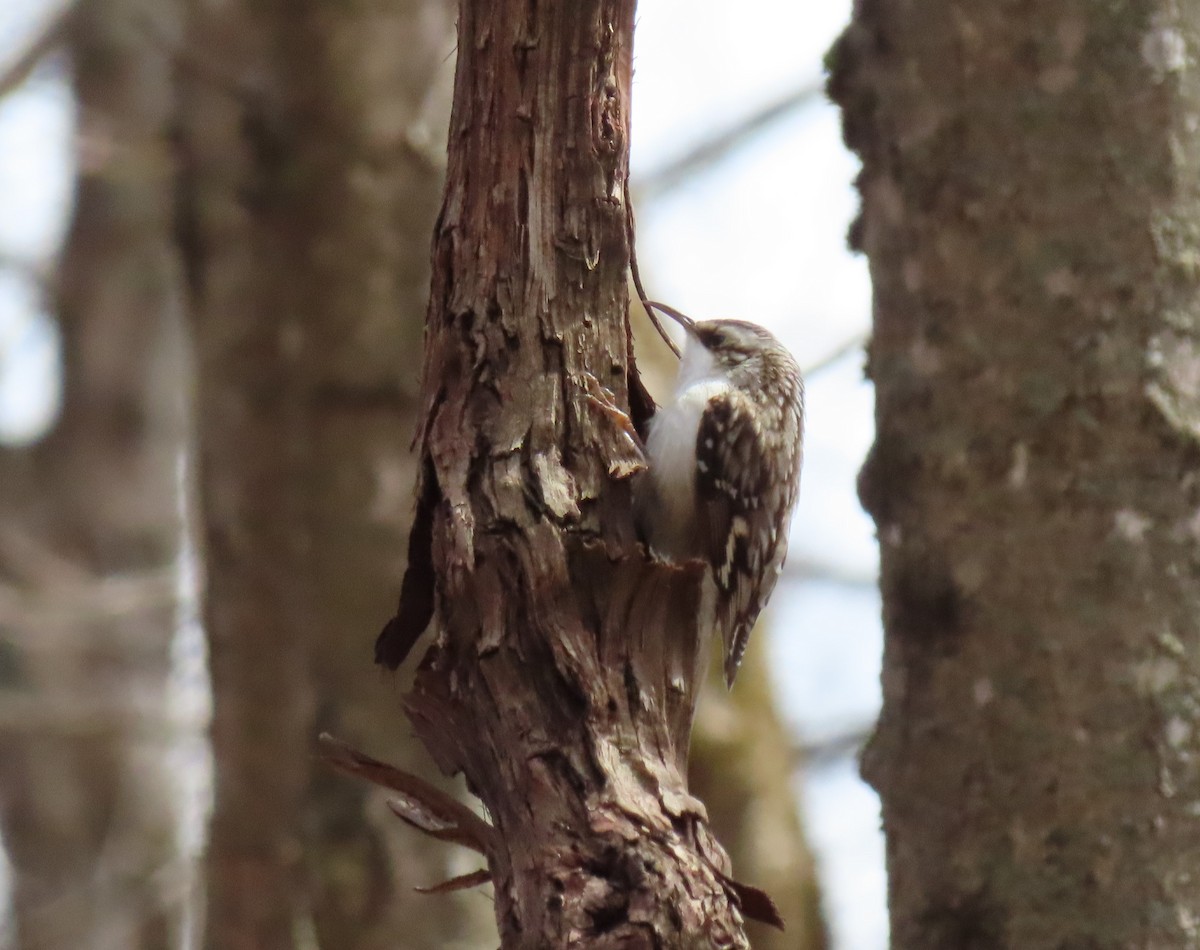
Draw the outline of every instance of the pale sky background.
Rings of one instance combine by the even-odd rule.
[[[655,204],[638,208],[640,258],[656,284],[650,292],[696,317],[737,316],[763,322],[785,341],[803,365],[815,362],[870,326],[870,286],[865,259],[847,252],[844,236],[859,204],[851,183],[859,165],[842,145],[838,111],[822,97],[769,127],[727,158]],[[824,54],[850,17],[850,0],[745,0],[737,5],[685,0],[641,0],[636,40],[633,116],[634,176],[651,171],[759,107],[822,78]],[[779,587],[771,605],[773,669],[784,714],[800,739],[819,739],[870,723],[878,712],[882,635],[878,592],[826,582],[806,581]],[[862,380],[862,355],[856,351],[809,381],[802,494],[792,533],[792,556],[867,577],[877,573],[878,552],[872,523],[857,501],[854,481],[873,437],[873,389]],[[852,756],[811,765],[798,783],[808,832],[820,862],[825,902],[836,950],[883,950],[887,944],[886,883],[878,798],[860,778]]]
[[[837,110],[819,97],[758,133],[720,162],[639,210],[639,254],[654,295],[699,318],[732,315],[760,321],[776,331],[806,366],[870,327],[870,288],[865,261],[845,250],[845,234],[858,202],[850,184],[858,166],[842,147]],[[850,0],[744,0],[736,5],[696,0],[641,0],[636,37],[633,136],[635,181],[759,107],[821,79],[823,55],[849,17]],[[23,88],[0,100],[0,441],[32,439],[52,420],[56,405],[54,331],[35,286],[22,272],[47,268],[63,236],[71,197],[73,111],[69,90],[45,67]],[[799,743],[868,725],[878,711],[881,634],[878,593],[870,586],[805,580],[780,586],[772,603],[772,652],[779,697]],[[830,565],[838,571],[870,579],[878,567],[873,525],[856,502],[855,477],[873,437],[873,391],[862,379],[862,354],[854,351],[808,382],[805,470],[791,544],[797,559]],[[886,889],[877,797],[859,778],[851,756],[812,764],[797,782],[809,833],[818,856],[835,950],[882,950],[887,946]],[[56,0],[3,0],[0,4],[0,69],[56,7]]]

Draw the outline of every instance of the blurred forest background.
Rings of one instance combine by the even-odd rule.
[[[0,835],[4,848],[5,937],[12,948],[490,948],[496,939],[486,892],[424,898],[411,890],[473,869],[470,857],[401,827],[378,794],[324,769],[313,757],[321,729],[430,777],[433,765],[411,741],[399,707],[406,676],[383,677],[370,665],[372,640],[399,591],[414,472],[406,447],[413,428],[430,233],[436,215],[454,61],[454,5],[444,0],[389,0],[347,5],[156,0],[12,0],[0,9]],[[633,149],[641,267],[652,294],[696,316],[743,316],[771,326],[809,369],[806,463],[788,570],[734,693],[714,687],[698,718],[693,779],[741,876],[768,889],[793,925],[786,938],[756,932],[758,948],[834,948],[880,950],[888,940],[878,799],[858,777],[855,755],[878,709],[881,638],[873,529],[854,496],[855,473],[872,439],[870,387],[861,380],[871,295],[864,263],[845,250],[855,163],[841,145],[838,117],[822,93],[822,57],[849,15],[849,5],[759,0],[733,7],[642,0],[637,33]],[[642,335],[652,392],[664,393],[670,366],[664,348]]]

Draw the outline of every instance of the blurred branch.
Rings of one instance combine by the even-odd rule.
[[[180,586],[180,572],[175,564],[104,576],[97,575],[86,565],[56,550],[43,540],[9,525],[0,525],[0,627],[9,643],[25,635],[33,641],[25,646],[45,648],[52,643],[52,630],[60,630],[66,635],[91,636],[90,630],[83,625],[99,619],[119,619],[183,605],[185,598]]]
[[[792,112],[817,100],[824,92],[824,80],[810,81],[733,122],[730,126],[692,147],[689,151],[642,176],[633,186],[642,201],[651,200],[677,187],[689,178],[714,164],[742,145],[746,140]]]
[[[857,755],[870,738],[875,728],[875,717],[869,720],[845,725],[842,729],[817,737],[806,737],[798,741],[793,751],[793,767],[798,768],[829,762],[838,759]]]
[[[0,582],[0,629],[5,629],[5,637],[11,641],[15,635],[25,634],[42,646],[46,645],[47,628],[72,627],[101,620],[115,620],[170,608],[180,603],[178,572],[173,565],[160,570],[146,570],[127,575],[46,584],[30,590]],[[76,635],[80,637],[92,636],[90,629],[78,629]]]
[[[182,906],[192,895],[194,874],[189,856],[183,856],[157,866],[148,866],[144,854],[116,840],[106,843],[101,862],[90,877],[76,886],[52,893],[28,913],[51,920],[86,917],[89,904],[99,899],[109,902],[123,901],[134,907]]]
[[[44,302],[52,300],[54,291],[54,271],[52,266],[45,265],[0,248],[0,270],[7,270],[28,281],[36,287]]]
[[[793,555],[788,558],[782,573],[782,579],[789,582],[816,581],[856,588],[876,588],[878,581],[878,575],[873,565],[869,569],[857,568],[850,568],[798,555]]]
[[[266,93],[260,84],[251,81],[215,58],[202,52],[193,44],[186,43],[183,36],[157,19],[148,16],[142,22],[146,38],[183,71],[233,99],[240,102],[261,102],[266,100]]]
[[[203,713],[180,708],[173,703],[164,706],[161,693],[143,684],[122,682],[119,690],[110,688],[87,695],[67,696],[57,690],[52,696],[43,690],[0,689],[0,733],[7,739],[20,735],[48,736],[110,740],[114,738],[146,740],[168,746],[176,746],[183,741],[202,736],[207,723]]]
[[[70,21],[77,8],[77,2],[70,2],[65,5],[45,23],[40,33],[9,63],[0,65],[0,99],[21,87],[44,58],[64,43]]]
[[[809,380],[827,370],[851,353],[863,349],[869,338],[869,330],[865,329],[853,335],[829,353],[803,368],[804,379]]]
[[[56,584],[75,584],[84,583],[96,576],[86,566],[55,550],[52,545],[15,525],[0,523],[0,575],[31,587],[46,587]]]

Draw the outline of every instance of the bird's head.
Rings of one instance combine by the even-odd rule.
[[[696,321],[666,304],[649,303],[684,328],[688,338],[683,357],[685,369],[681,375],[694,376],[699,374],[687,371],[686,367],[703,363],[712,369],[727,374],[735,372],[761,373],[773,361],[781,358],[791,361],[790,356],[772,333],[757,324],[735,319],[720,319]]]

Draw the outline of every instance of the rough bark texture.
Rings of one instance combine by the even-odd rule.
[[[408,712],[419,733],[446,772],[462,771],[489,811],[500,835],[490,857],[501,937],[506,947],[746,947],[741,921],[721,878],[728,861],[707,832],[703,808],[687,791],[684,769],[693,708],[708,652],[697,633],[703,572],[650,564],[634,540],[630,508],[628,436],[602,407],[601,385],[625,409],[636,386],[626,316],[627,241],[622,193],[627,170],[633,3],[629,0],[589,0],[563,5],[466,0],[460,5],[459,48],[446,195],[435,235],[432,292],[427,324],[422,449],[423,498],[432,515],[440,639],[421,664]]]
[[[167,29],[177,16],[174,4],[133,0],[92,0],[80,4],[67,32],[78,111],[79,170],[72,221],[56,275],[63,378],[61,411],[52,431],[36,444],[0,450],[0,822],[13,874],[13,945],[31,948],[165,948],[177,946],[188,877],[177,847],[177,794],[164,755],[178,739],[166,718],[165,696],[178,602],[174,568],[182,538],[177,467],[185,431],[181,379],[185,378],[177,283],[169,246],[168,59],[141,27],[148,22]]]
[[[1195,947],[1200,936],[1194,857],[1200,849],[1197,672],[1200,667],[1200,583],[1197,572],[1200,438],[1200,233],[1200,145],[1196,133],[1200,78],[1192,63],[1200,34],[1196,6],[1166,2],[1095,4],[863,0],[832,58],[832,90],[845,109],[846,138],[862,157],[863,216],[854,238],[871,257],[876,320],[869,365],[877,386],[877,440],[862,476],[861,495],[880,527],[886,631],[883,716],[863,767],[883,797],[891,883],[893,945],[899,949]]]
[[[447,122],[449,90],[435,88],[435,76],[453,50],[452,9],[438,0],[337,5],[314,3],[196,5],[182,61],[184,76],[180,241],[190,280],[199,364],[199,460],[208,570],[207,610],[215,702],[216,799],[208,866],[208,945],[219,950],[307,946],[313,934],[323,947],[436,949],[495,945],[489,904],[476,893],[433,898],[413,894],[413,886],[437,883],[462,869],[450,847],[406,833],[377,793],[330,772],[314,755],[314,740],[322,728],[416,768],[418,743],[394,732],[401,689],[370,667],[371,637],[394,604],[416,467],[403,442],[415,426],[421,326],[428,279],[428,239],[440,191],[440,138]]]

